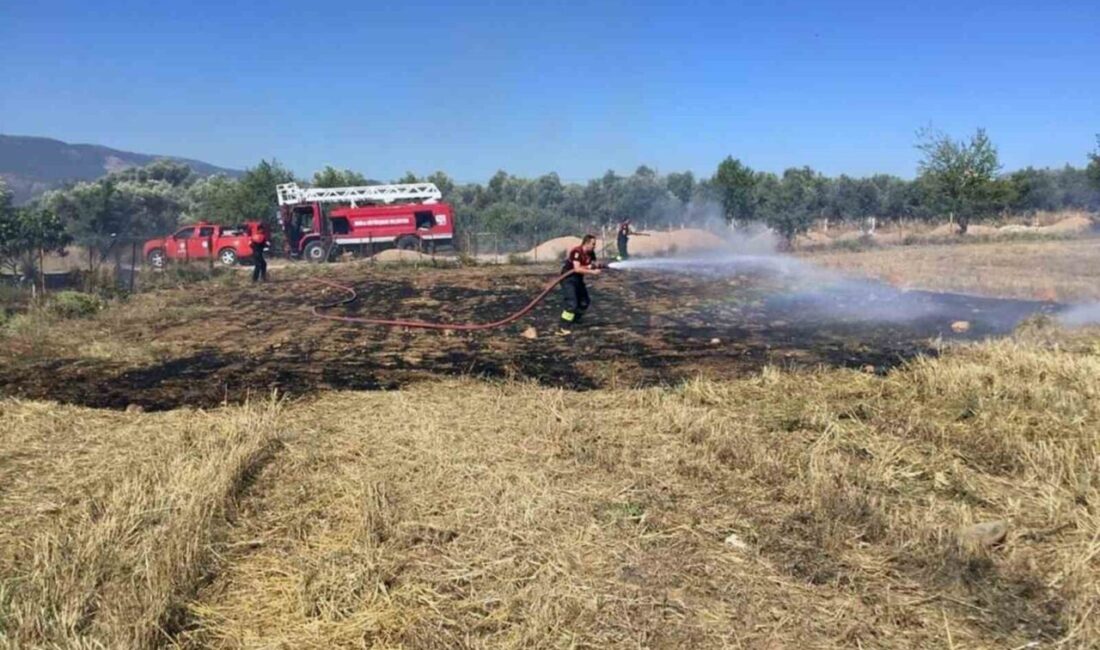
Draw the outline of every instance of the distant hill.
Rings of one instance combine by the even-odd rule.
[[[169,159],[187,164],[198,174],[204,176],[222,173],[236,178],[242,171],[223,168],[200,161],[172,156],[134,153],[91,144],[71,144],[49,138],[0,134],[0,177],[14,193],[15,202],[20,205],[47,191],[73,181],[95,180],[108,173],[135,166],[142,166],[159,159]]]

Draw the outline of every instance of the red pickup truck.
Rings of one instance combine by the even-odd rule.
[[[146,241],[143,247],[143,255],[154,268],[161,268],[167,264],[168,260],[181,260],[185,261],[207,259],[214,255],[223,264],[232,266],[243,260],[251,258],[252,253],[250,245],[252,229],[258,226],[259,221],[251,221],[239,226],[225,226],[204,222],[182,227],[170,236]]]

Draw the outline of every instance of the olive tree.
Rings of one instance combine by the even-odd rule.
[[[917,147],[923,154],[918,167],[919,175],[929,189],[929,198],[936,208],[957,220],[960,234],[966,234],[971,220],[993,212],[997,207],[1003,188],[996,180],[1000,165],[996,148],[983,129],[978,129],[969,141],[955,140],[940,131],[926,130],[919,131]]]

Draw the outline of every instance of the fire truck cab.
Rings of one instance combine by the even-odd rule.
[[[342,251],[349,250],[369,254],[385,248],[394,247],[411,250],[434,250],[438,247],[453,245],[454,219],[452,206],[439,202],[441,194],[434,184],[429,183],[333,188],[300,188],[295,182],[277,186],[280,209],[280,221],[285,234],[289,256],[319,263]]]

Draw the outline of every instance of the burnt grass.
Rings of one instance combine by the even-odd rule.
[[[154,411],[184,406],[211,407],[278,392],[295,397],[326,389],[383,390],[442,376],[521,379],[574,390],[671,384],[696,376],[719,378],[743,376],[770,364],[783,367],[851,367],[882,373],[916,355],[935,354],[937,340],[973,340],[1006,334],[1031,314],[1055,309],[1047,303],[916,292],[900,293],[883,285],[862,283],[809,292],[765,272],[707,275],[640,270],[608,272],[588,282],[593,302],[584,323],[569,337],[555,336],[562,298],[556,291],[522,320],[496,330],[471,333],[392,329],[318,319],[309,313],[309,306],[340,297],[298,269],[272,273],[273,281],[260,287],[206,283],[167,292],[171,301],[184,305],[198,301],[205,307],[201,320],[157,334],[186,351],[141,367],[96,358],[23,356],[6,353],[0,373],[0,394],[51,400],[94,407],[125,408],[133,403]],[[332,265],[317,274],[357,288],[359,300],[331,313],[458,323],[495,321],[523,307],[554,274],[554,268],[540,267],[448,269]],[[155,313],[148,324],[136,323],[134,332],[110,331],[119,340],[132,340],[138,329],[155,329]],[[968,332],[954,332],[950,326],[961,319],[970,323]],[[537,329],[535,340],[520,335],[528,326]]]

